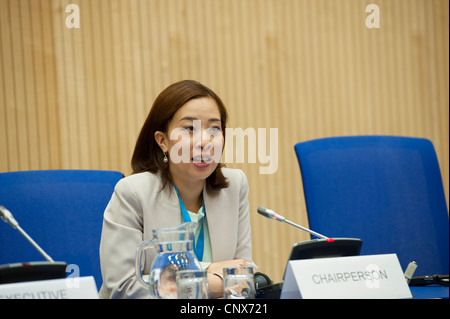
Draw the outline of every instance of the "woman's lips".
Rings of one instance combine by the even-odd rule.
[[[212,163],[213,159],[209,154],[203,154],[195,156],[192,159],[194,166],[196,166],[198,168],[207,168]]]
[[[195,163],[194,161],[193,165],[198,168],[203,169],[208,168],[210,165],[210,163]]]

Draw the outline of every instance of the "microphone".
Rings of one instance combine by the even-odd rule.
[[[309,233],[315,236],[320,238],[325,239],[329,242],[333,242],[334,240],[304,227],[292,222],[288,220],[284,217],[269,209],[264,207],[258,207],[257,210],[258,213],[270,219],[276,220],[280,222],[284,222]]]
[[[295,243],[293,246],[288,260],[295,260],[317,258],[337,257],[352,256],[356,256],[360,254],[362,244],[362,240],[355,238],[329,238],[316,232],[292,222],[288,220],[284,217],[271,210],[264,207],[258,207],[256,212],[268,218],[289,224],[320,238],[312,240]]]
[[[18,223],[14,218],[11,212],[5,208],[6,207],[0,205],[0,216],[2,220],[6,223],[10,224],[14,229],[17,229],[18,225]]]
[[[52,263],[54,263],[54,261],[36,242],[20,227],[18,222],[15,219],[10,211],[3,206],[0,205],[0,216],[3,221],[8,224],[12,227],[20,232],[33,246],[46,260]]]

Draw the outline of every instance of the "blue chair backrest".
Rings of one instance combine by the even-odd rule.
[[[12,213],[19,224],[55,261],[63,261],[72,266],[68,270],[68,275],[76,275],[79,270],[79,276],[93,276],[99,290],[102,283],[99,258],[99,249],[104,211],[113,193],[115,184],[123,177],[123,173],[112,171],[78,170],[43,170],[0,173],[0,205],[4,206]],[[5,223],[0,222],[0,264],[46,260],[26,241],[19,232]]]
[[[363,240],[361,254],[396,253],[404,270],[413,259],[418,265],[415,275],[449,274],[449,218],[438,161],[432,144],[428,139],[388,136],[351,136],[319,139],[295,144],[295,150],[299,161],[310,228],[329,237],[355,237]]]

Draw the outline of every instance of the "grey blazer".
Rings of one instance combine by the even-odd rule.
[[[159,175],[146,172],[125,177],[117,183],[111,199],[105,211],[100,247],[100,256],[103,284],[99,293],[100,298],[149,298],[149,291],[137,281],[135,274],[135,258],[136,248],[140,242],[152,238],[152,229],[175,226],[182,223],[181,211],[178,198],[172,184],[161,191],[161,179]],[[229,182],[229,187],[218,191],[214,191],[205,186],[203,193],[208,224],[213,258],[213,262],[237,259],[242,259],[251,262],[252,256],[251,235],[248,196],[248,183],[243,171],[236,169],[222,168],[222,172]],[[146,265],[147,271],[150,265]]]

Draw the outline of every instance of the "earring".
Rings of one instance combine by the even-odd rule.
[[[164,163],[168,163],[168,160],[167,153],[164,153],[163,163],[164,161]]]

